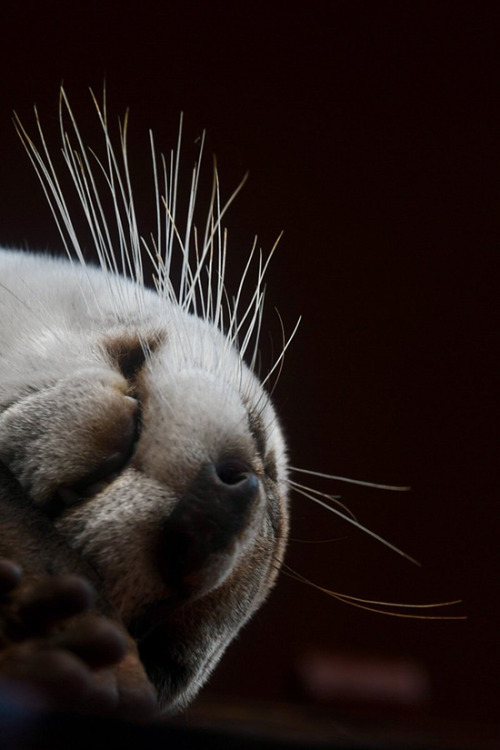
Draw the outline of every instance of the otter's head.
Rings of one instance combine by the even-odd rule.
[[[2,308],[0,374],[0,460],[11,469],[34,504],[52,519],[53,528],[97,571],[104,593],[138,643],[140,654],[165,706],[183,705],[203,683],[230,640],[267,595],[280,565],[287,536],[287,463],[283,437],[269,397],[253,373],[262,316],[264,263],[257,258],[257,276],[247,284],[249,303],[242,311],[242,289],[251,261],[245,266],[235,298],[225,287],[226,249],[217,171],[204,232],[194,230],[194,210],[200,165],[195,168],[185,219],[178,219],[177,154],[170,175],[164,160],[153,155],[153,178],[156,195],[157,235],[139,234],[128,164],[125,121],[115,152],[105,109],[94,103],[105,143],[101,154],[85,147],[63,89],[60,110],[63,155],[70,179],[70,189],[63,188],[44,136],[39,150],[18,121],[19,131],[52,206],[66,248],[74,263],[19,253],[0,253]],[[74,187],[100,264],[97,268],[85,264],[82,241],[66,193]],[[156,293],[145,287],[144,258],[150,260]],[[127,279],[116,274],[120,265]]]
[[[132,285],[116,278],[112,303],[106,283],[96,269],[72,269],[68,263],[34,256],[13,256],[19,266],[9,274],[18,298],[26,284],[30,290],[30,313],[16,312],[32,332],[13,339],[1,370],[11,376],[0,386],[0,458],[15,474],[34,504],[51,518],[54,528],[95,570],[102,583],[102,593],[110,601],[137,642],[140,655],[165,707],[173,709],[186,703],[205,680],[232,638],[265,598],[273,583],[284,552],[287,530],[287,473],[284,440],[269,397],[230,341],[209,322],[189,314],[143,289],[140,310],[129,311]]]

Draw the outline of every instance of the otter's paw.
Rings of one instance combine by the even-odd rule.
[[[149,717],[154,713],[156,702],[155,693],[145,674],[136,652],[135,645],[126,632],[119,624],[89,612],[95,598],[92,587],[83,579],[70,575],[50,577],[37,581],[24,581],[20,569],[11,561],[0,561],[0,676],[20,689],[24,689],[29,700],[51,709],[56,709],[132,715],[138,718]]]

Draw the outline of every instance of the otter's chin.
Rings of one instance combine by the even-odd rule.
[[[220,654],[214,655],[213,642],[201,638],[188,612],[171,601],[165,601],[151,606],[130,624],[129,631],[136,642],[141,660],[149,678],[157,690],[159,703],[162,711],[170,714],[180,710],[193,698],[208,677]]]

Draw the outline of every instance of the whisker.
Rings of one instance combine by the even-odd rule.
[[[312,470],[309,470],[297,467],[289,466],[290,470],[299,473],[310,475],[319,478],[323,478],[331,480],[379,489],[394,491],[405,492],[411,490],[411,486],[401,486],[377,483],[367,481],[357,480],[347,477],[329,474]]]
[[[297,331],[301,321],[301,317],[300,316],[291,334],[283,347],[281,352],[276,361],[264,379],[262,380],[261,385],[264,386],[278,366],[283,358]]]
[[[468,618],[464,615],[429,615],[409,614],[405,612],[396,612],[388,611],[369,605],[378,605],[378,607],[388,607],[406,609],[427,609],[444,607],[457,605],[462,603],[462,600],[456,600],[433,603],[417,604],[387,602],[362,598],[333,591],[314,583],[302,575],[298,573],[285,563],[282,563],[283,573],[294,580],[305,583],[315,589],[344,603],[364,610],[383,615],[408,619],[441,620],[464,620]]]
[[[283,369],[285,357],[284,356],[280,358],[280,362],[278,370],[275,379],[274,383],[270,389],[269,393],[270,397],[272,397],[278,384]],[[282,341],[282,349],[283,353],[285,352],[286,342],[286,337],[284,325],[282,318],[277,308],[274,309],[279,319],[281,329]]]
[[[354,514],[344,503],[340,502],[340,497],[324,493],[313,488],[301,484],[294,481],[295,480],[288,479],[288,483],[291,488],[299,492],[303,491],[312,493],[314,495],[329,500],[335,504],[343,509],[353,520],[357,521],[357,520]]]
[[[365,533],[376,539],[384,545],[409,561],[420,567],[421,565],[418,561],[382,537],[361,524],[354,518],[341,512],[341,511],[324,502],[309,492],[301,489],[295,488],[298,493],[312,500],[351,524]]]

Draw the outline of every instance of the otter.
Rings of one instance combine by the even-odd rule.
[[[127,152],[127,117],[122,125],[118,149],[114,147],[105,106],[93,99],[104,142],[101,155],[86,147],[63,88],[59,107],[62,153],[98,262],[88,263],[69,199],[38,121],[40,143],[37,147],[18,120],[17,128],[39,177],[59,229],[67,258],[11,249],[0,249],[0,559],[0,671],[0,679],[32,689],[50,706],[142,716],[179,711],[193,699],[236,634],[268,596],[282,564],[288,535],[290,489],[316,502],[408,558],[397,548],[360,524],[337,499],[290,479],[290,471],[323,477],[328,475],[290,466],[282,427],[267,388],[270,376],[279,367],[294,330],[265,379],[256,375],[267,261],[252,249],[236,291],[226,289],[226,236],[221,224],[228,204],[221,201],[217,170],[204,228],[199,232],[194,218],[201,163],[195,164],[185,214],[179,217],[179,144],[169,159],[157,158],[152,137],[153,181],[156,197],[156,235],[141,234],[135,208]],[[455,604],[393,605],[326,591],[344,603],[389,614],[412,607]],[[394,491],[409,488],[373,485]]]
[[[24,658],[28,680],[43,682],[38,662],[52,652],[68,651],[83,662],[95,696],[129,707],[131,695],[149,705],[153,688],[160,709],[171,713],[185,706],[204,683],[230,641],[270,593],[283,558],[288,530],[288,468],[284,436],[269,394],[254,373],[262,313],[264,262],[259,258],[247,305],[241,309],[241,286],[232,302],[224,284],[226,253],[217,175],[203,239],[194,229],[193,210],[199,164],[195,169],[182,240],[177,208],[177,155],[172,174],[165,168],[161,190],[158,161],[154,156],[154,176],[157,193],[158,233],[149,243],[139,235],[128,172],[125,127],[118,152],[113,149],[105,110],[95,103],[104,138],[104,155],[97,159],[85,148],[65,94],[61,91],[62,149],[95,244],[99,265],[87,263],[43,137],[39,150],[18,124],[57,219],[69,258],[6,249],[0,250],[0,453],[2,497],[0,523],[0,554],[21,566],[4,561],[0,578],[0,674],[20,680],[18,665]],[[98,175],[105,185],[115,213],[106,217],[97,188]],[[143,255],[153,264],[152,285],[146,285]],[[82,579],[92,582],[99,595],[93,603]],[[170,267],[180,258],[180,275],[176,286]]]

